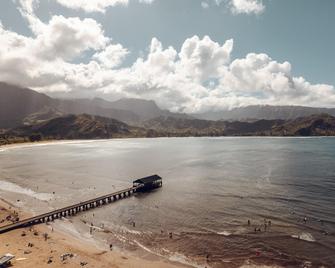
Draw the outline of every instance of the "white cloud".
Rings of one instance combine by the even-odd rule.
[[[312,84],[302,77],[293,77],[290,62],[277,62],[267,55],[251,53],[242,58],[231,60],[231,54],[233,47],[233,39],[220,44],[206,36],[202,38],[194,36],[185,40],[179,51],[172,46],[165,48],[157,38],[152,38],[147,55],[140,57],[129,67],[120,67],[124,59],[130,52],[120,44],[113,44],[110,37],[105,36],[102,26],[93,19],[67,18],[60,16],[53,16],[47,24],[39,20],[34,13],[33,1],[25,0],[26,6],[22,6],[22,11],[34,33],[33,37],[27,37],[6,29],[0,24],[0,80],[22,85],[45,92],[56,91],[68,96],[104,96],[108,98],[133,97],[155,100],[160,106],[174,111],[195,112],[228,108],[252,104],[327,106],[335,106],[335,90],[333,86],[322,84]],[[86,63],[79,61],[86,54]]]
[[[129,54],[129,51],[121,45],[119,44],[112,44],[108,46],[102,51],[98,52],[93,55],[93,59],[97,60],[98,61],[106,67],[111,68],[119,66],[127,55]]]
[[[108,7],[112,7],[118,5],[126,5],[128,4],[128,0],[69,0],[56,0],[58,3],[66,7],[71,9],[75,9],[79,10],[80,9],[85,11],[86,12],[105,12],[105,11]]]
[[[235,14],[260,14],[264,12],[265,8],[265,7],[262,2],[262,0],[231,0],[230,3],[231,7],[231,11]]]
[[[140,3],[150,4],[154,2],[156,0],[139,0]]]
[[[78,10],[82,10],[86,12],[99,12],[103,13],[105,12],[107,8],[119,5],[124,5],[124,6],[128,5],[129,1],[130,0],[69,0],[54,0],[56,1],[61,5],[68,8]],[[140,2],[138,3],[150,4],[154,2],[156,0],[137,0]],[[31,1],[33,0],[28,0]]]
[[[97,50],[104,48],[110,39],[104,36],[104,34],[100,24],[98,24],[95,20],[86,18],[82,20],[78,18],[66,18],[62,16],[53,16],[48,24],[43,25],[36,38],[35,42],[39,48],[37,52],[40,56],[50,60],[57,58],[69,59],[70,60],[75,58],[88,49]]]
[[[206,9],[209,8],[209,4],[207,2],[203,1],[201,3],[202,8]]]
[[[86,11],[85,12],[89,13],[94,12],[98,12],[105,13],[108,8],[116,6],[126,6],[129,4],[129,0],[52,0],[63,6],[70,9]],[[17,1],[21,4],[23,10],[28,14],[32,14],[37,6],[39,5],[40,0],[12,0]],[[156,0],[138,0],[139,3],[150,4]]]
[[[195,79],[200,82],[203,82],[210,78],[218,76],[222,67],[229,62],[230,58],[230,54],[232,50],[233,46],[233,39],[227,41],[221,46],[217,43],[212,41],[207,35],[202,40],[197,36],[193,37],[185,40],[182,46],[181,50],[179,54],[180,60],[180,72],[183,72],[185,76]]]

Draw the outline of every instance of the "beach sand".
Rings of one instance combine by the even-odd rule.
[[[51,225],[42,224],[31,227],[18,229],[4,234],[0,234],[0,255],[8,253],[15,255],[15,259],[12,262],[13,267],[32,267],[36,268],[41,267],[99,267],[103,268],[130,267],[138,268],[145,267],[152,268],[157,267],[168,268],[187,267],[177,263],[173,263],[150,254],[140,258],[129,253],[116,250],[107,250],[101,249],[92,243],[84,241],[55,229],[54,231]],[[0,227],[11,223],[7,218],[8,216],[15,217],[14,210],[19,217],[25,218],[30,215],[2,199],[0,202]],[[68,253],[68,255],[62,260],[61,256]],[[47,240],[45,237],[46,232],[48,236]]]
[[[9,253],[15,255],[15,259],[12,261],[13,267],[34,267],[34,268],[51,266],[54,267],[107,267],[115,268],[120,267],[146,267],[150,268],[159,267],[166,268],[189,267],[182,264],[172,262],[153,255],[149,253],[140,257],[136,256],[127,252],[122,252],[118,250],[114,250],[102,249],[92,241],[88,241],[84,239],[80,239],[76,236],[57,228],[54,228],[50,225],[43,224],[27,228],[18,229],[4,234],[0,234],[0,256]],[[33,216],[3,199],[0,202],[0,227],[12,223],[5,218],[9,216],[14,217],[14,212],[18,213],[18,216],[22,219]],[[12,149],[20,147],[25,147],[52,144],[72,143],[77,141],[69,140],[61,140],[59,141],[48,141],[19,143],[4,145],[0,146],[3,149]],[[72,254],[63,261],[60,256],[67,253]],[[48,233],[48,239],[45,240],[44,233]],[[30,242],[33,246],[27,246]],[[49,260],[53,261],[48,264]]]

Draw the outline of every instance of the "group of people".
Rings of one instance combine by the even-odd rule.
[[[268,220],[264,219],[264,223],[257,227],[257,225],[254,229],[255,234],[256,233],[259,232],[261,232],[263,227],[265,233],[270,228],[272,224],[271,220]],[[247,222],[248,226],[251,226],[251,222],[249,219]]]

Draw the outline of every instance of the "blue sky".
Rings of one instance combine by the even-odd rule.
[[[55,30],[59,22],[72,28],[70,18],[78,18],[78,31],[86,27],[83,21],[88,18],[95,22],[102,31],[92,38],[107,38],[98,45],[91,42],[73,51],[59,45],[47,51],[48,55],[43,71],[53,67],[66,70],[52,78],[53,83],[48,84],[37,75],[28,74],[26,79],[20,80],[23,85],[58,96],[102,96],[108,99],[114,99],[120,97],[136,97],[153,99],[168,109],[182,111],[200,111],[252,104],[287,104],[313,106],[334,106],[335,35],[335,1],[329,0],[203,0],[155,0],[148,3],[138,0],[90,0],[90,2],[101,2],[98,6],[83,7],[82,0],[77,0],[78,5],[69,7],[61,0],[7,0],[0,3],[0,20],[4,30],[38,41],[48,35],[42,30],[36,30],[33,25],[37,20]],[[113,46],[109,54],[102,55],[114,60],[108,67],[100,65],[107,60],[92,55],[103,52],[111,43]],[[179,58],[187,43],[198,48],[193,50],[192,58]],[[7,74],[2,79],[14,83],[17,77],[10,73],[12,67],[5,70]],[[77,81],[68,75],[75,72],[78,77],[87,71],[83,81]],[[33,60],[24,56],[24,61],[43,62],[46,58],[38,55]],[[79,44],[65,37],[61,44],[70,41],[68,45],[73,47]],[[214,52],[212,59],[194,58],[203,55]],[[233,48],[223,47],[226,41],[233,39]],[[40,74],[42,66],[37,66],[36,73]],[[96,68],[101,68],[100,73],[92,73]],[[153,48],[153,40],[157,40],[158,45]],[[26,7],[33,3],[33,11]],[[204,42],[204,36],[208,36],[210,41]],[[54,49],[63,49],[59,55]],[[50,23],[54,17],[54,29]],[[160,70],[162,77],[157,79]],[[74,52],[72,57],[66,53]],[[43,44],[51,43],[46,39]],[[251,72],[255,77],[248,77]],[[24,49],[16,53],[24,53]],[[176,85],[171,81],[179,81]],[[192,68],[197,75],[191,72]],[[260,60],[262,67],[258,66]]]

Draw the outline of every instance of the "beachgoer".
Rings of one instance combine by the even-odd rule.
[[[110,243],[109,247],[112,252],[113,245],[111,244]]]
[[[90,230],[90,234],[94,233],[93,232],[93,223],[91,223]]]
[[[307,217],[303,217],[305,218],[303,220],[306,225],[307,222]]]
[[[266,233],[267,229],[267,223],[265,223],[264,226],[264,230]]]
[[[169,232],[169,237],[171,240],[173,236],[172,232]]]
[[[249,219],[247,223],[248,225],[249,227],[251,223]]]
[[[136,225],[134,221],[132,223],[133,227],[137,226]]]

